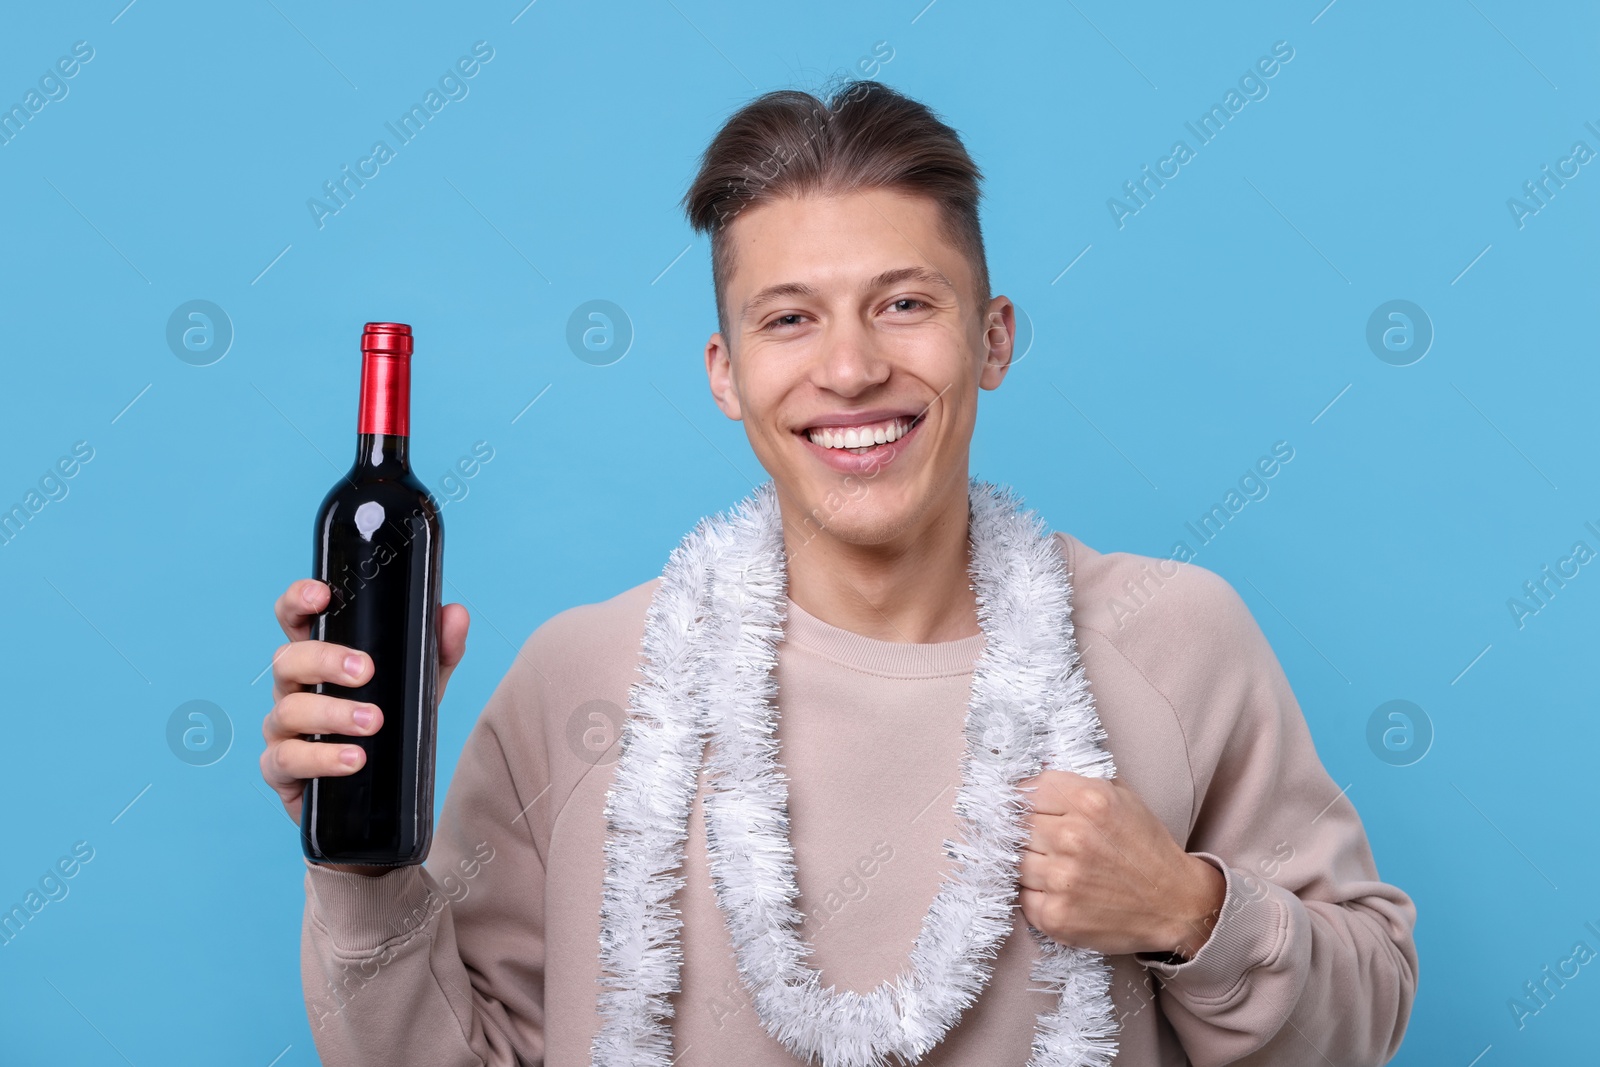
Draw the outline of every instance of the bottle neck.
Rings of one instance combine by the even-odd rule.
[[[358,433],[409,436],[410,356],[377,351],[363,351],[363,357],[358,428]]]
[[[379,351],[364,351],[358,419],[358,448],[356,467],[398,472],[409,470],[410,355]]]
[[[355,467],[388,475],[405,474],[411,470],[411,328],[401,323],[367,323],[362,335],[362,403],[355,422]]]
[[[362,433],[358,435],[358,444],[355,468],[396,475],[410,471],[409,454],[409,437],[401,435]]]

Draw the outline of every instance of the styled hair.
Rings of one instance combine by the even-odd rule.
[[[769,91],[742,107],[727,120],[702,155],[698,172],[681,202],[693,230],[710,235],[713,282],[720,329],[727,338],[729,321],[724,292],[735,265],[726,227],[747,207],[787,197],[840,194],[860,189],[882,188],[930,197],[938,206],[941,236],[962,253],[972,267],[978,309],[990,300],[989,278],[979,216],[982,175],[955,130],[940,120],[928,107],[879,82],[859,79],[844,83],[828,100],[794,89]]]

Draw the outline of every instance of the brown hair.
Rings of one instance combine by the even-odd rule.
[[[964,255],[972,267],[979,310],[990,300],[989,279],[978,211],[982,175],[956,132],[924,105],[875,80],[851,80],[836,90],[829,101],[795,89],[768,92],[748,103],[728,119],[702,155],[699,171],[681,202],[693,230],[710,235],[713,279],[720,330],[729,336],[724,291],[733,269],[733,252],[725,228],[746,207],[790,196],[835,194],[860,189],[883,188],[930,197],[938,204],[941,236]]]

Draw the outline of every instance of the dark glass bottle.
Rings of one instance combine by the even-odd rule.
[[[311,779],[306,786],[300,823],[303,854],[314,863],[396,866],[422,863],[428,854],[433,830],[439,611],[441,602],[443,531],[436,501],[412,472],[408,457],[411,329],[400,323],[367,323],[364,332],[357,456],[351,471],[329,491],[316,516],[312,574],[332,588],[328,610],[315,618],[310,637],[365,651],[373,660],[373,676],[356,688],[321,682],[314,691],[375,704],[384,716],[380,730],[371,736],[310,735],[309,740],[357,744],[366,751],[365,764],[352,774]]]

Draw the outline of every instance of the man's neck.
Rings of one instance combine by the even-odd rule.
[[[956,640],[980,633],[975,596],[969,581],[968,511],[964,484],[959,508],[946,508],[905,542],[862,546],[842,541],[825,531],[796,536],[804,527],[785,521],[789,597],[808,613],[829,624],[868,637],[891,642],[930,643]]]

